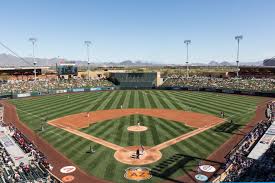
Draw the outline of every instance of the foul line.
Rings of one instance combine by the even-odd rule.
[[[62,129],[73,134],[81,137],[94,142],[100,144],[116,151],[122,148],[124,148],[120,146],[104,140],[88,134],[82,132],[69,127],[63,127],[65,126],[49,123],[51,125]]]

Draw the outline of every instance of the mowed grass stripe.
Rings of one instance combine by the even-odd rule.
[[[160,143],[160,141],[158,133],[156,127],[154,123],[149,123],[149,127],[152,135],[153,144],[155,145]],[[153,121],[154,119],[152,117],[148,116],[147,117],[148,121]]]
[[[150,91],[150,95],[152,98],[157,107],[155,108],[161,108],[159,109],[168,108],[168,105],[166,104],[163,105],[160,101],[158,97],[155,96],[155,92],[154,91]]]
[[[190,131],[194,130],[195,128],[187,126],[179,122],[173,121],[169,122],[171,121],[167,122],[168,121],[161,118],[160,119],[162,123],[167,124],[167,126],[170,126],[168,127],[172,129],[170,130],[177,131],[182,134]]]
[[[237,106],[239,105],[234,104],[236,105],[233,107],[228,106],[230,105],[224,105],[227,103],[223,102],[219,103],[220,102],[213,102],[213,100],[209,100],[206,98],[195,97],[197,98],[193,99],[193,102],[197,103],[201,103],[201,105],[206,106],[213,105],[220,108],[220,112],[221,110],[226,111],[227,111],[231,113],[236,112],[238,112],[238,108],[239,109],[241,108]],[[176,97],[181,97],[177,99],[182,100],[186,100],[184,99],[188,100],[189,98],[190,97],[186,97],[184,98],[179,95]]]
[[[127,135],[128,132],[124,129],[127,129],[127,126],[125,125],[126,124],[120,121],[115,122],[117,123],[117,127],[115,131],[115,138],[111,141],[114,141],[112,142],[119,145],[123,143],[121,142],[125,139],[121,138],[126,135]]]
[[[226,104],[229,105],[235,105],[237,104],[243,107],[246,107],[252,105],[251,102],[253,101],[247,101],[249,100],[246,96],[240,97],[239,96],[236,100],[234,95],[229,97],[223,97],[223,96],[219,94],[209,93],[198,92],[194,92],[194,94],[193,94],[189,92],[184,92],[185,96],[189,97],[192,96],[195,98],[205,99],[209,101],[213,101],[213,99],[218,103],[222,103],[226,101]],[[179,93],[177,94],[182,94],[179,92],[171,92],[174,94]],[[241,103],[239,102],[242,101]],[[255,102],[257,102],[256,100]]]
[[[129,91],[130,95],[129,103],[128,108],[134,108],[135,99],[134,96],[134,91]]]
[[[176,109],[183,110],[189,110],[190,107],[188,105],[184,104],[183,105],[180,101],[179,103],[178,100],[171,97],[169,93],[168,95],[168,92],[164,92],[166,91],[160,93],[164,94],[163,95],[163,97],[173,105],[174,105]]]
[[[104,110],[111,109],[111,107],[117,98],[118,97],[118,93],[119,92],[116,91],[112,92],[111,97],[110,95],[111,99],[107,99],[107,101],[105,102],[107,102],[105,106],[103,108]]]
[[[120,109],[122,105],[123,108],[123,103],[126,97],[127,93],[123,91],[118,91],[123,94],[121,96],[121,97],[118,104],[118,106]]]
[[[88,99],[92,99],[92,100],[97,97],[102,95],[104,93],[97,93],[93,94],[85,95],[80,95],[70,94],[72,95],[66,94],[68,95],[61,96],[58,98],[54,98],[48,101],[49,100],[45,101],[44,102],[43,97],[40,97],[43,99],[39,100],[42,102],[38,105],[32,105],[28,107],[28,109],[32,110],[36,109],[35,110],[45,109],[45,107],[49,108],[53,108],[57,109],[63,105],[64,107],[64,102],[68,103],[69,104],[74,104],[79,102],[80,103],[84,100],[86,101],[88,97]],[[69,96],[69,99],[68,97]]]
[[[163,142],[176,137],[181,135],[181,133],[176,132],[178,131],[171,130],[171,129],[167,124],[163,123],[162,122],[160,119],[156,119],[156,125],[155,125],[157,130],[159,134],[166,134],[164,135],[159,136],[160,142]],[[153,144],[156,145],[158,144]]]
[[[158,108],[158,107],[153,98],[151,95],[152,94],[148,91],[147,93],[146,91],[146,95],[149,101],[152,108]]]
[[[111,103],[114,99],[116,92],[114,91],[110,92],[109,95],[104,99],[106,100],[103,100],[97,108],[97,110],[104,110],[106,106],[107,109],[109,106],[107,105],[111,105]]]
[[[128,141],[127,142],[128,146],[133,146],[135,142],[134,141],[134,133],[128,133]],[[128,117],[124,119],[129,120],[130,124],[129,122],[129,126],[131,126],[135,125],[134,116],[132,115],[130,116],[126,116]]]
[[[234,104],[234,102],[243,101],[243,104],[246,105],[252,105],[253,103],[257,103],[261,97],[248,96],[240,95],[235,95],[219,93],[219,94],[204,92],[197,92],[196,95],[205,96],[212,95],[212,97],[218,100],[225,100],[232,99],[232,103],[229,104]],[[191,92],[190,94],[192,94]]]
[[[217,115],[222,111],[226,112],[224,113],[231,115],[235,113],[228,109],[226,111],[225,108],[221,108],[219,104],[219,107],[218,104],[212,103],[204,103],[206,102],[202,103],[202,102],[197,100],[190,97],[191,98],[186,98],[186,97],[184,98],[177,98],[181,101],[183,101],[185,102],[193,108],[197,109],[201,109],[201,111],[207,112],[211,114]]]
[[[123,102],[123,108],[125,109],[129,108],[129,105],[130,101],[129,103],[130,97],[130,92],[129,91],[125,91],[126,95]]]
[[[40,110],[35,110],[37,111],[33,114],[39,115],[39,114],[43,116],[47,116],[49,119],[53,119],[54,114],[52,117],[51,113],[52,114],[56,111],[61,111],[60,114],[65,111],[68,107],[66,106],[71,106],[70,110],[71,109],[79,108],[78,112],[83,112],[82,109],[85,109],[86,106],[84,105],[88,105],[90,104],[86,102],[88,101],[82,101],[83,103],[83,105],[80,104],[73,101],[72,100],[71,104],[65,102],[64,104],[63,102],[63,106],[61,105],[62,106],[57,106],[50,108],[47,109],[49,110],[45,110],[45,108],[43,108]],[[78,107],[81,106],[81,108]],[[28,111],[30,110],[28,109],[27,109]]]
[[[138,91],[139,100],[138,98],[139,102],[139,107],[141,108],[145,108],[146,107],[145,104],[144,94],[143,91]]]
[[[236,102],[233,104],[229,104],[230,100],[222,101],[217,101],[217,99],[214,103],[213,99],[209,99],[204,97],[196,97],[196,99],[200,99],[202,101],[200,102],[205,102],[211,104],[215,104],[216,106],[220,106],[222,110],[223,109],[230,110],[233,112],[240,112],[242,108],[239,104],[241,103],[240,101]],[[249,108],[251,107],[248,106],[246,106],[242,109]],[[233,107],[230,106],[232,105]]]
[[[119,103],[122,97],[122,93],[119,91],[117,91],[115,100],[114,101],[111,106],[111,109],[119,109],[120,107]]]
[[[36,110],[32,110],[31,113],[35,115],[47,115],[49,119],[53,119],[53,117],[51,116],[58,116],[57,113],[55,113],[53,112],[60,111],[60,114],[65,113],[64,111],[68,110],[66,109],[74,110],[75,108],[82,109],[85,108],[84,104],[89,105],[86,100],[83,101],[78,101],[82,103],[78,103],[75,101],[71,101],[68,103],[64,102],[63,105],[58,106],[54,106],[54,105],[50,108],[46,108],[49,110],[45,110],[45,108],[38,109]],[[25,108],[26,111],[29,112],[30,112],[30,110],[29,108]],[[80,108],[79,107],[79,106],[83,106]],[[70,106],[70,108],[67,107]],[[55,115],[52,115],[53,113]]]
[[[134,132],[134,142],[137,142],[133,145],[140,145],[140,136],[138,135],[139,134]],[[134,119],[134,125],[138,125],[136,124],[140,121],[138,121],[139,119],[138,115],[133,115]]]
[[[140,104],[139,95],[139,91],[135,90],[134,93],[134,106],[132,107],[137,108],[141,108]]]
[[[182,108],[177,108],[169,99],[168,100],[164,94],[163,96],[163,92],[157,91],[155,91],[154,96],[158,98],[161,103],[164,107],[164,108],[171,109],[180,109]]]
[[[200,102],[202,102],[198,100],[209,101],[213,102],[213,99],[209,99],[207,96],[203,97],[199,97],[196,95],[197,96],[191,95],[187,92],[181,92],[183,93],[177,92],[170,92],[169,95],[178,100],[183,100],[185,98],[191,98],[196,101]],[[216,104],[222,103],[226,103],[227,104],[233,100],[228,99],[220,101],[217,101],[215,97],[214,102],[215,100]],[[235,106],[237,105],[236,102],[232,102],[234,103],[231,105]],[[247,107],[246,105],[245,107]]]
[[[100,109],[101,104],[105,102],[108,98],[108,96],[112,93],[110,92],[106,92],[104,96],[102,96],[99,100],[98,98],[98,102],[91,108],[91,111],[101,110]]]
[[[143,99],[144,97],[145,108],[152,108],[152,106],[148,98],[147,91],[142,91]]]

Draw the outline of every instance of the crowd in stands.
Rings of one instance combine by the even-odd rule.
[[[50,165],[47,161],[46,157],[38,150],[34,144],[27,139],[20,131],[13,126],[11,125],[9,125],[9,129],[13,138],[18,144],[25,153],[29,154],[32,158],[31,160],[36,162],[46,168],[51,170],[52,168]]]
[[[112,83],[105,79],[96,79],[86,80],[82,79],[78,78],[80,79],[61,80],[51,79],[47,79],[32,81],[12,80],[11,80],[4,82],[0,82],[0,93],[4,94],[13,92],[14,93],[21,93],[37,91],[40,92],[48,92],[48,90],[59,89],[75,88],[96,87],[108,87],[113,85]]]
[[[164,81],[164,82],[162,86],[165,87],[184,87],[205,88],[226,89],[232,89],[254,91],[275,91],[275,79],[260,79],[252,78],[248,79],[234,78],[230,78],[226,79],[222,78],[198,77],[189,77],[189,78],[177,76],[173,76],[168,78]]]
[[[236,181],[243,182],[274,182],[275,180],[275,144],[273,141],[273,143],[269,149],[267,151],[261,158],[259,161],[255,161],[252,165],[252,166],[247,169],[249,170],[245,172],[242,176],[237,179],[236,180]]]
[[[247,158],[248,155],[251,151],[254,146],[263,135],[268,128],[271,124],[270,120],[266,121],[264,121],[260,123],[248,134],[245,137],[233,151],[228,157],[227,161],[225,165],[225,168],[230,167],[228,171],[228,175],[224,181],[226,182],[237,181],[243,174],[247,172],[247,170],[257,161],[252,159]]]
[[[226,89],[236,90],[257,91],[264,91],[266,92],[271,91],[275,91],[275,79],[258,79],[252,78],[248,79],[234,78],[230,78],[226,79],[222,78],[196,77],[189,77],[189,78],[177,76],[172,76],[167,78],[162,85],[162,87],[184,87],[203,88]],[[3,82],[0,82],[0,94],[17,93],[33,92],[34,91],[43,92],[47,93],[49,90],[60,89],[74,88],[97,87],[109,87],[115,85],[106,79],[96,79],[86,80],[78,78],[78,79],[63,80],[51,79],[42,79],[35,81],[11,80]]]
[[[47,183],[55,183],[60,182],[50,175],[48,171],[52,168],[50,164],[47,161],[44,155],[36,148],[34,144],[29,141],[18,129],[11,125],[6,126],[6,124],[2,124],[0,125],[9,128],[10,134],[14,140],[24,152],[28,155],[29,159],[29,164],[20,163],[19,166],[16,166],[12,159],[1,143],[0,144],[0,183],[28,183],[32,182]]]

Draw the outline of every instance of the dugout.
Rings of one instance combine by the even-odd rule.
[[[113,72],[115,73],[110,73],[109,78],[109,80],[122,89],[133,88],[154,88],[160,85],[160,73],[158,72],[147,72],[129,73],[123,73]]]

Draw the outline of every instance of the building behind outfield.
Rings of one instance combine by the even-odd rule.
[[[162,80],[160,77],[160,72],[111,72],[109,76],[109,80],[113,82],[113,83],[121,88],[153,88],[158,86],[162,84]]]

